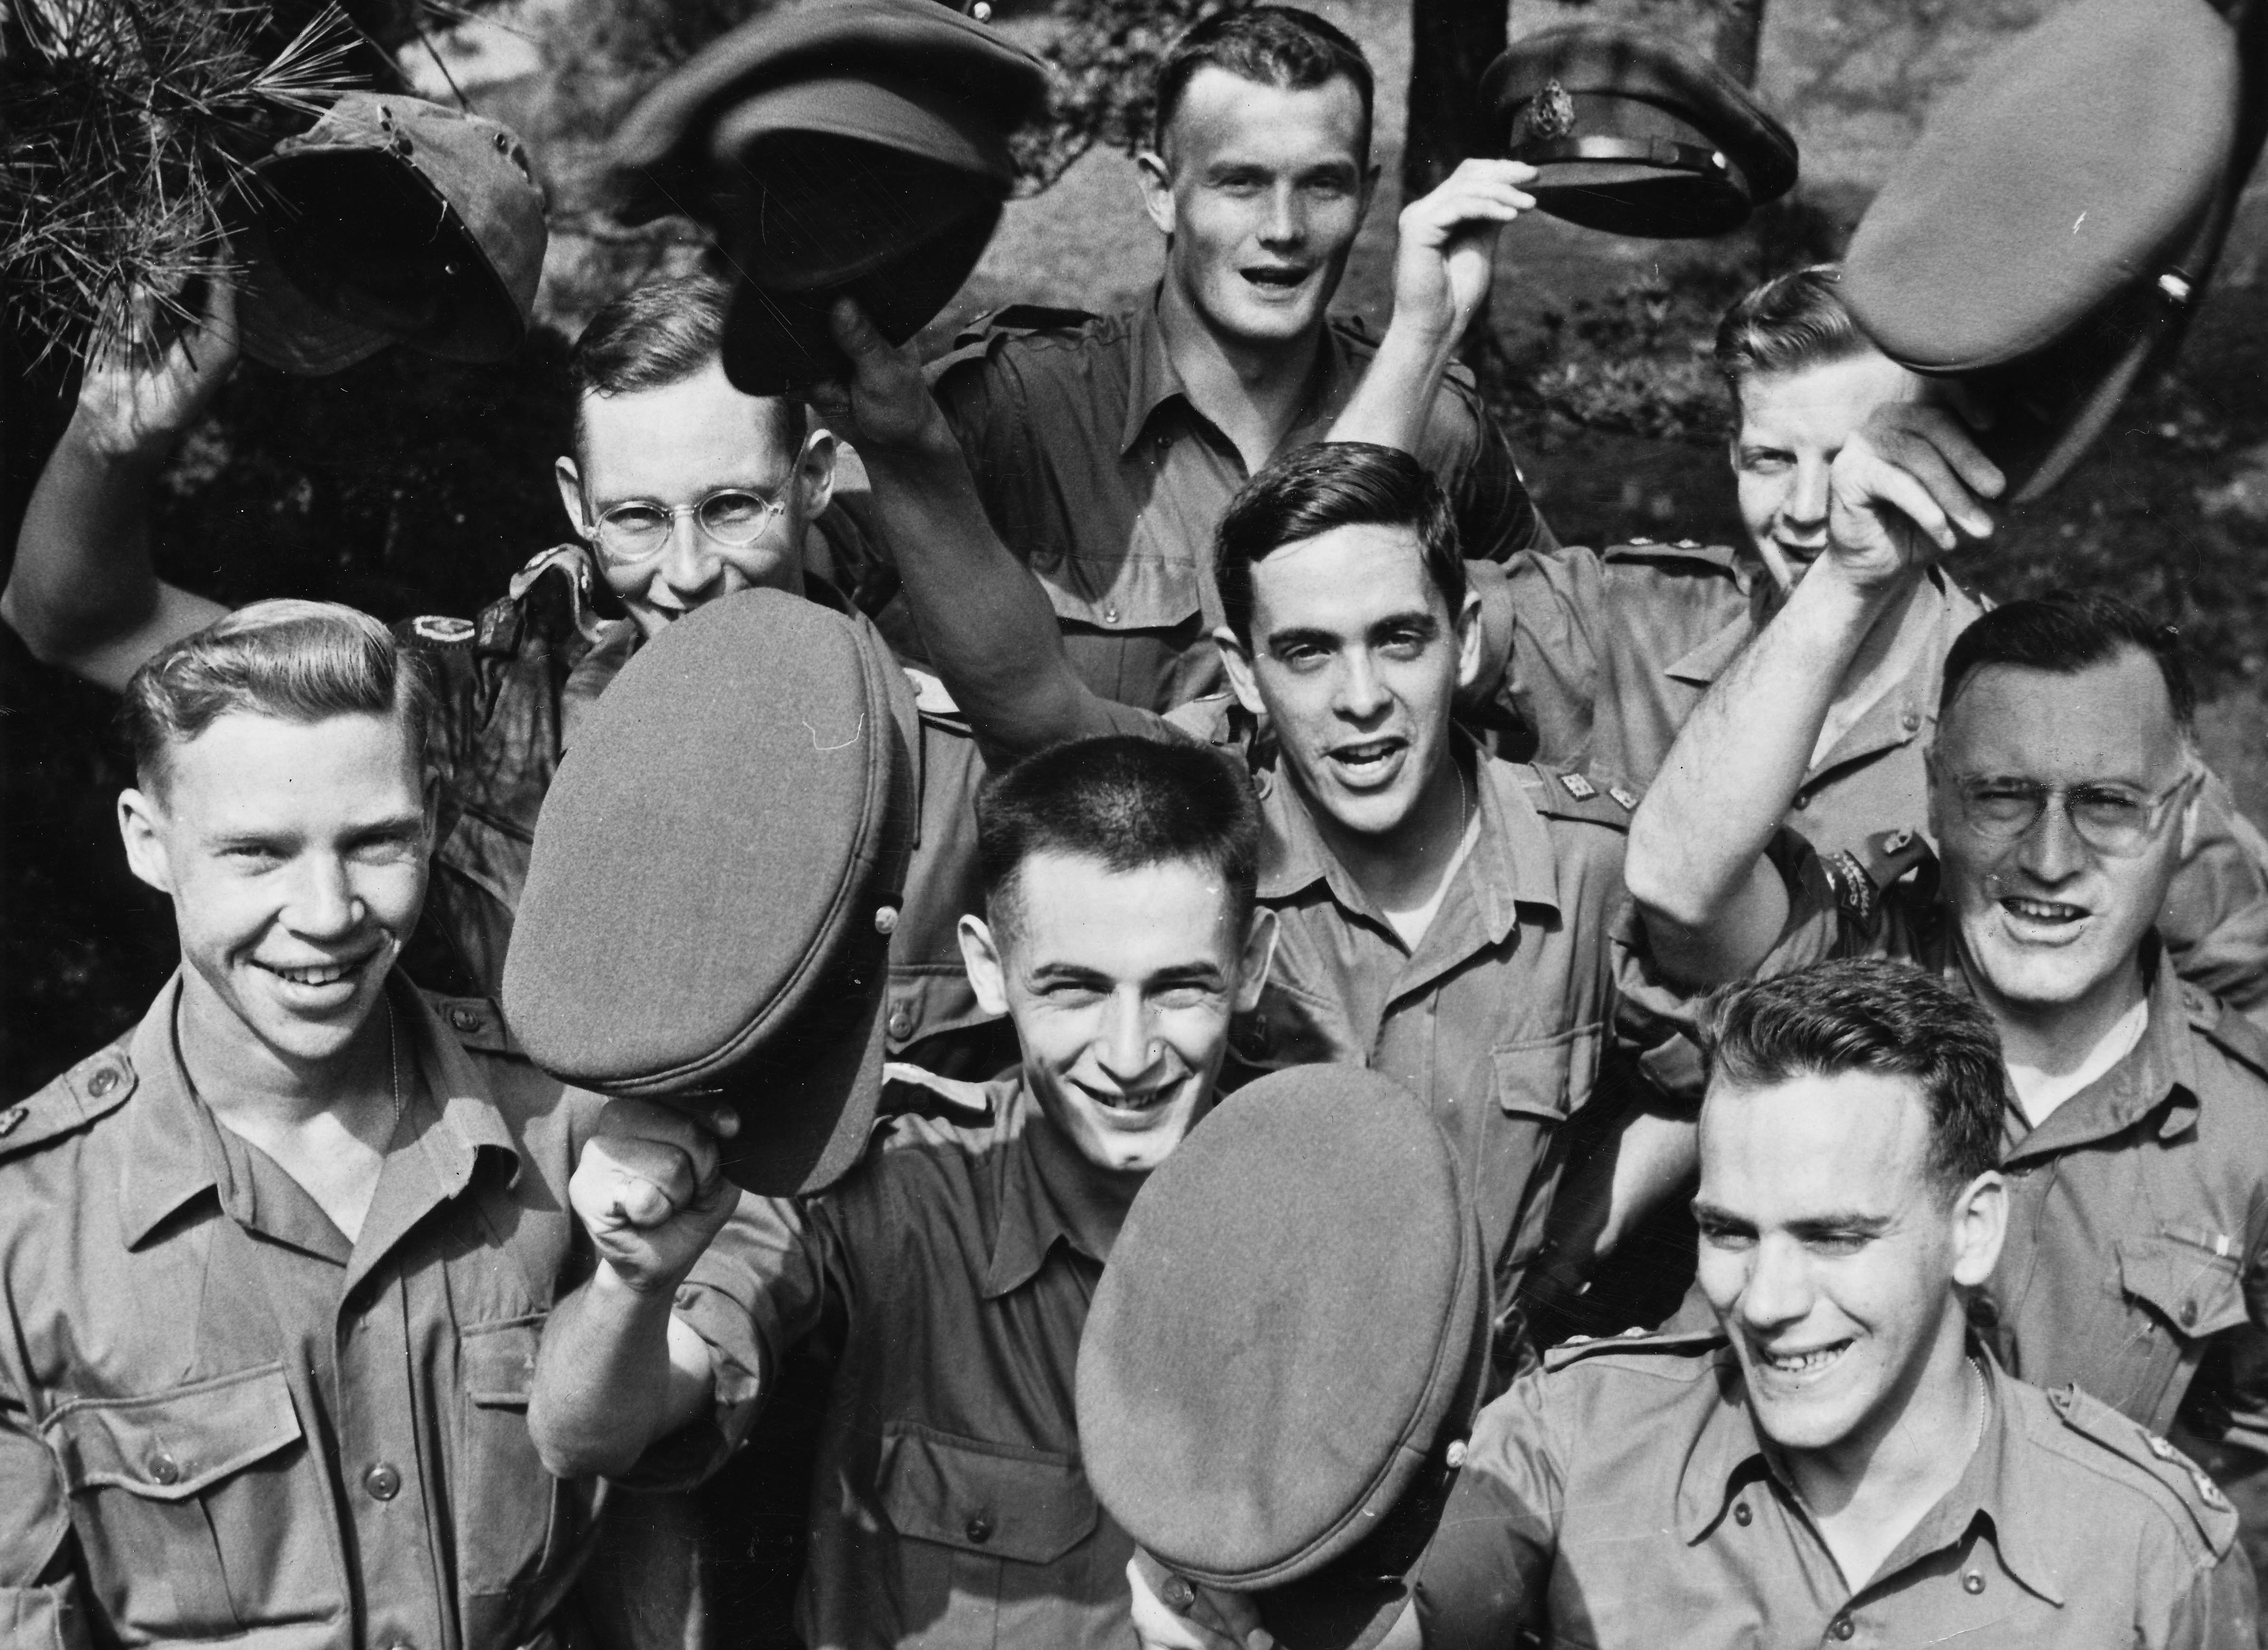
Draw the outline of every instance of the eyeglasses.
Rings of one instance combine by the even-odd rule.
[[[2112,783],[2051,786],[2021,779],[1992,777],[1957,777],[1949,782],[1965,825],[1980,837],[2009,843],[2025,837],[2040,823],[2051,800],[2059,800],[2067,819],[2081,840],[2099,854],[2122,858],[2141,853],[2155,836],[2170,809],[2182,801],[2201,775],[2194,767],[2163,791],[2152,795]]]
[[[617,565],[635,563],[657,554],[667,543],[678,517],[691,516],[703,536],[729,547],[744,547],[758,539],[786,510],[785,500],[767,498],[741,489],[724,489],[711,494],[693,505],[666,505],[654,501],[633,500],[615,505],[598,518],[593,535],[603,557]]]

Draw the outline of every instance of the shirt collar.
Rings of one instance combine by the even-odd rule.
[[[1008,1146],[998,1155],[998,1224],[983,1288],[984,1299],[998,1299],[1027,1283],[1042,1269],[1058,1239],[1098,1265],[1107,1263],[1108,1253],[1095,1254],[1079,1235],[1082,1222],[1071,1218],[1070,1210],[1087,1192],[1077,1173],[1049,1173],[1049,1159],[1071,1148],[1052,1136],[1052,1128],[1020,1076],[995,1084]]]
[[[165,1220],[202,1192],[220,1190],[225,1173],[210,1132],[218,1126],[199,1105],[180,1056],[174,1029],[184,975],[177,970],[136,1030],[129,1052],[140,1083],[130,1106],[131,1140],[122,1167],[120,1194],[129,1248],[140,1244]],[[398,974],[388,984],[389,996],[424,1082],[424,1092],[439,1114],[439,1127],[412,1127],[390,1150],[388,1168],[412,1145],[417,1148],[440,1197],[454,1197],[470,1183],[482,1147],[509,1154],[512,1178],[520,1167],[518,1145],[466,1053],[417,991]],[[357,1249],[380,1255],[393,1238],[372,1225],[390,1201],[384,1178]],[[427,1198],[401,1211],[403,1230],[438,1199]]]
[[[2187,1006],[2177,978],[2153,935],[2145,943],[2142,964],[2147,976],[2147,1016],[2142,1034],[2133,1048],[2099,1078],[2057,1108],[2043,1123],[2021,1135],[2007,1155],[2012,1163],[2031,1155],[2064,1150],[2085,1141],[2122,1133],[2162,1106],[2157,1131],[2161,1137],[2176,1136],[2193,1124],[2197,1109],[2198,1078]]]
[[[1117,451],[1121,459],[1131,451],[1160,407],[1177,396],[1189,406],[1186,385],[1173,363],[1159,316],[1162,281],[1133,309],[1129,321],[1127,400]],[[1313,378],[1300,420],[1285,447],[1297,444],[1300,432],[1324,416],[1335,417],[1360,378],[1346,342],[1328,320],[1321,326]]]
[[[1454,876],[1469,884],[1481,907],[1491,943],[1500,942],[1517,924],[1520,904],[1558,908],[1555,855],[1544,822],[1518,785],[1515,771],[1488,758],[1462,730],[1454,730],[1453,754],[1473,770],[1480,823],[1474,847]],[[1331,852],[1279,755],[1260,774],[1263,850],[1258,895],[1263,900],[1287,899],[1319,880],[1325,882],[1335,901],[1350,913],[1384,919]]]
[[[2061,1579],[2048,1558],[2053,1544],[2040,1499],[2057,1492],[2033,1483],[2026,1464],[2028,1442],[2016,1413],[2017,1385],[1981,1347],[1971,1346],[1970,1353],[1984,1368],[1992,1403],[1984,1434],[1962,1477],[1883,1564],[1877,1579],[1887,1577],[1929,1553],[1959,1543],[1980,1517],[1988,1522],[2003,1564],[2022,1585],[2054,1604],[2062,1604]],[[1746,1402],[1736,1353],[1727,1345],[1716,1354],[1719,1397],[1689,1450],[1676,1488],[1675,1514],[1679,1538],[1691,1546],[1717,1527],[1741,1491],[1767,1478],[1786,1478],[1777,1470]]]

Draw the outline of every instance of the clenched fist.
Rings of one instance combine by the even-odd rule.
[[[718,1142],[737,1132],[738,1119],[728,1107],[701,1114],[645,1100],[615,1099],[604,1109],[596,1132],[586,1142],[569,1184],[570,1204],[592,1238],[601,1260],[622,1283],[643,1294],[674,1291],[730,1216],[740,1193],[722,1172]]]

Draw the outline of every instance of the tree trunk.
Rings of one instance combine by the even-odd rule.
[[[1481,74],[1507,44],[1507,0],[1411,0],[1412,57],[1407,103],[1408,124],[1401,171],[1402,199],[1405,204],[1424,195],[1447,178],[1462,159],[1481,150],[1484,136],[1476,92]]]
[[[1766,0],[1715,0],[1718,15],[1712,42],[1712,55],[1719,67],[1745,87],[1753,90],[1756,84]]]

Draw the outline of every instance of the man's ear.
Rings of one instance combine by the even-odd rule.
[[[1005,1016],[1010,1012],[1002,950],[987,923],[974,914],[964,914],[958,920],[957,936],[968,975],[980,1007],[990,1016]]]
[[[1232,628],[1223,625],[1212,631],[1232,691],[1244,709],[1254,715],[1265,715],[1265,707],[1261,698],[1250,651]]]
[[[1965,1287],[1980,1287],[1991,1276],[2000,1256],[2007,1228],[2007,1199],[2006,1180],[1998,1171],[1988,1170],[1976,1177],[1956,1196],[1951,1214],[1954,1225],[1954,1281]]]
[[[826,510],[832,497],[837,473],[838,441],[831,431],[822,427],[808,430],[797,465],[795,485],[799,493],[803,519],[806,524],[815,519]]]
[[[1171,165],[1160,153],[1146,150],[1137,156],[1138,175],[1145,211],[1158,231],[1170,238],[1176,226]]]
[[[174,890],[165,842],[158,828],[162,809],[154,798],[136,788],[122,790],[117,803],[117,818],[129,869],[141,881],[158,891],[170,895]]]
[[[1484,659],[1486,637],[1483,616],[1483,604],[1477,592],[1468,589],[1454,620],[1454,631],[1458,652],[1456,685],[1460,693],[1472,688],[1479,679]]]
[[[562,454],[555,461],[555,480],[563,508],[570,519],[577,536],[587,539],[596,529],[586,517],[578,466],[572,457]]]
[[[1265,986],[1279,929],[1276,912],[1262,906],[1253,911],[1241,957],[1239,976],[1232,1003],[1233,1013],[1248,1013],[1257,1008]]]

